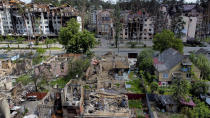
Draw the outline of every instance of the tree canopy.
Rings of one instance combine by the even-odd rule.
[[[173,93],[174,98],[178,100],[183,99],[187,100],[190,94],[190,91],[191,87],[189,81],[185,80],[187,79],[182,79],[178,78],[174,80],[173,83],[172,87],[174,92]]]
[[[79,28],[80,26],[75,19],[71,19],[67,24],[67,26],[66,27],[62,27],[59,34],[59,43],[63,45],[66,50],[67,53],[86,53],[91,48],[93,48],[96,42],[95,38],[93,34],[86,30],[82,31],[79,31]]]
[[[153,57],[154,51],[150,49],[146,49],[141,52],[140,53],[137,59],[137,65],[139,69],[140,70],[144,70],[142,71],[153,73],[154,72],[153,61]]]
[[[201,79],[208,80],[210,80],[210,63],[206,57],[204,55],[200,54],[199,55],[191,54],[190,57],[191,61],[201,70]]]
[[[194,101],[196,105],[196,106],[192,108],[194,109],[190,109],[188,115],[189,113],[189,117],[192,118],[208,118],[210,113],[210,110],[208,106],[204,104],[206,103],[202,102],[198,99],[194,99]]]
[[[208,86],[209,87],[207,83],[204,81],[198,80],[200,81],[196,81],[192,83],[192,87],[191,92],[192,94],[199,97],[201,93],[202,94],[206,94],[208,90]]]
[[[48,49],[50,47],[48,46],[54,43],[54,40],[52,39],[46,38],[45,40],[45,44]]]
[[[181,39],[175,37],[174,33],[169,30],[164,30],[160,33],[157,33],[154,37],[153,41],[154,45],[153,48],[156,50],[158,50],[162,52],[163,51],[169,48],[173,48],[177,50],[182,53],[183,52],[183,48],[184,46]]]

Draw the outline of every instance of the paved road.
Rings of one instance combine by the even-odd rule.
[[[112,52],[119,55],[123,56],[127,56],[129,52],[130,53],[138,53],[144,49],[140,48],[131,48],[133,49],[129,48],[119,48],[119,50],[116,48],[95,48],[91,50],[94,51],[96,56],[100,56],[103,55],[108,52]]]
[[[100,56],[103,55],[108,52],[115,52],[113,53],[118,54],[122,56],[127,56],[129,52],[130,53],[138,53],[142,51],[144,49],[142,48],[119,48],[119,52],[117,48],[106,48],[100,47],[102,48],[95,48],[90,51],[94,51],[96,56]],[[189,52],[196,51],[200,49],[201,48],[207,49],[210,50],[210,47],[184,47],[184,55],[189,55]],[[65,51],[63,50],[47,50],[45,54],[46,55],[56,55],[65,53]],[[27,53],[33,51],[31,52],[35,52],[35,50],[13,50],[9,52],[6,53]],[[0,53],[3,53],[7,51],[8,50],[0,50]]]

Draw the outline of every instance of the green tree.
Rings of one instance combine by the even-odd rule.
[[[153,92],[158,90],[158,83],[156,82],[152,82],[150,86],[152,91],[152,94]]]
[[[67,24],[67,26],[66,27],[62,27],[59,34],[59,40],[57,41],[63,45],[67,52],[68,53],[85,53],[91,48],[93,48],[96,42],[94,36],[94,35],[89,32],[85,30],[84,29],[81,33],[79,30],[79,23],[77,23],[75,19],[71,19]]]
[[[205,104],[205,103],[200,101],[200,100],[196,98],[195,100],[194,98],[194,101],[196,105],[196,106],[192,108],[194,109],[190,109],[188,115],[190,118],[208,118],[210,113],[210,108],[206,105]]]
[[[139,69],[139,70],[143,70],[144,72],[148,72],[152,74],[154,73],[153,58],[154,51],[150,49],[146,49],[142,51],[139,55],[137,59],[137,65]]]
[[[113,16],[111,17],[113,17],[115,32],[115,47],[118,48],[119,48],[118,44],[119,42],[118,41],[120,37],[119,36],[120,32],[122,28],[122,26],[120,20],[121,18],[120,13],[120,9],[119,4],[118,2],[115,6],[115,8]]]
[[[90,62],[89,59],[78,59],[74,61],[70,61],[69,64],[69,68],[68,77],[65,79],[68,79],[68,82],[70,79],[81,78],[85,75],[85,72],[89,66]]]
[[[53,44],[54,41],[48,38],[45,39],[45,44],[47,48],[51,48],[50,47],[49,45]]]
[[[0,37],[0,42],[4,41],[4,38],[1,34]]]
[[[26,75],[23,75],[18,78],[16,80],[17,83],[23,83],[21,84],[26,85],[31,82],[30,76]]]
[[[38,55],[42,55],[47,51],[45,49],[41,48],[37,48],[36,51],[38,54]]]
[[[18,47],[19,49],[19,44],[23,43],[24,39],[25,38],[19,37],[17,39]]]
[[[206,94],[208,90],[208,86],[209,87],[207,83],[204,81],[199,81],[201,80],[197,81],[196,81],[192,83],[192,87],[191,92],[192,94],[199,97],[201,93],[202,94]]]
[[[32,60],[32,63],[33,65],[40,64],[42,61],[43,60],[41,56],[37,55],[39,56],[35,56]]]
[[[183,100],[188,100],[189,94],[190,96],[190,91],[191,87],[189,82],[185,79],[178,78],[174,80],[173,83],[172,87],[173,89],[173,95],[176,100],[185,99]]]
[[[208,80],[210,80],[210,63],[206,57],[204,55],[200,54],[199,55],[191,54],[190,57],[191,61],[201,70],[201,79]]]
[[[177,50],[182,53],[183,52],[183,48],[184,46],[181,39],[175,37],[174,33],[169,30],[164,30],[160,33],[158,33],[154,36],[153,43],[154,43],[153,48],[156,50],[158,50],[162,52],[163,51],[169,48],[173,48]]]
[[[32,60],[33,65],[40,64],[43,60],[44,59],[43,54],[47,51],[45,49],[41,48],[37,48],[36,51],[37,54]]]
[[[206,37],[208,38],[204,39],[204,41],[210,44],[210,37]]]
[[[13,39],[15,38],[11,36],[7,36],[6,38],[10,45],[12,44],[15,39]],[[9,48],[10,48],[9,44],[8,47]]]

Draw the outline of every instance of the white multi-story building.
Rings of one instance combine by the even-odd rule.
[[[144,20],[143,24],[143,28],[142,39],[147,40],[152,40],[153,39],[154,29],[154,21],[153,17],[146,17]]]
[[[183,29],[184,33],[183,31],[184,35],[182,37],[183,42],[186,42],[188,40],[196,38],[195,37],[196,28],[197,22],[197,17],[192,17],[182,16],[184,23],[185,21],[184,27],[184,31]]]

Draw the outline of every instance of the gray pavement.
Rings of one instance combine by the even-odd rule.
[[[100,39],[101,43],[98,47],[91,50],[95,52],[95,55],[100,56],[108,52],[114,52],[112,53],[118,54],[122,56],[127,56],[128,53],[137,53],[141,52],[144,48],[114,48],[110,48],[110,44],[109,40],[104,39]],[[184,47],[184,55],[189,55],[190,53],[191,52],[199,50],[200,48],[204,48],[205,49],[210,50],[210,47]],[[7,50],[2,49],[1,51],[0,49],[0,53],[5,53],[3,52],[12,53],[22,53],[35,52],[35,50],[27,49],[20,49],[14,50],[7,52]],[[65,51],[64,49],[56,50],[50,50],[48,49],[45,54],[46,55],[56,55],[65,53]],[[52,44],[51,47],[57,47],[62,48],[62,45],[58,44]],[[34,47],[39,47],[46,48],[46,45],[40,45],[36,46],[36,45],[31,46]],[[20,47],[28,47],[28,44],[20,44]],[[0,44],[0,47],[6,47],[9,45],[7,44]],[[17,44],[13,44],[9,46],[12,47],[17,47]],[[146,42],[151,44],[148,45],[152,45],[151,42]]]
[[[0,44],[0,48],[7,48],[8,46],[8,45],[12,48],[17,48],[18,46],[18,44]],[[52,44],[48,45],[51,47],[55,47],[62,48],[64,47],[60,44],[56,43],[57,44]],[[39,48],[37,47],[42,48],[46,48],[46,45],[32,45],[32,48]],[[19,44],[19,47],[22,48],[28,48],[29,46],[29,44]]]

